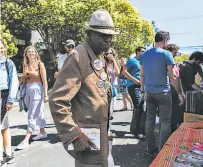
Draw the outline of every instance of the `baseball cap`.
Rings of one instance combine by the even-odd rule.
[[[67,46],[73,45],[75,48],[75,42],[71,39],[67,39],[69,40],[66,40],[66,42],[61,43]]]

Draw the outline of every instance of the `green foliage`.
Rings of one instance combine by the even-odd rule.
[[[0,25],[0,38],[2,38],[4,44],[7,51],[7,56],[10,57],[14,56],[16,54],[18,50],[15,45],[13,41],[13,35],[11,35],[9,30],[5,28],[7,27],[4,25]]]
[[[112,8],[113,8],[110,12],[113,17],[115,24],[116,28],[120,29],[120,34],[114,38],[115,48],[117,49],[119,57],[129,57],[129,55],[135,52],[135,48],[138,46],[143,46],[144,44],[148,44],[152,43],[154,35],[154,31],[152,25],[147,21],[142,19],[138,12],[137,11],[128,1],[124,0],[114,0],[113,3]]]
[[[181,55],[183,56],[177,56],[174,58],[175,62],[179,63],[183,62],[181,61],[189,60],[189,56],[185,55]]]
[[[84,27],[88,22],[91,15],[95,10],[100,9],[107,9],[113,17],[116,29],[120,30],[120,34],[114,38],[114,45],[118,52],[119,57],[128,57],[132,53],[133,53],[136,47],[145,44],[149,44],[153,41],[154,33],[152,25],[147,21],[142,19],[142,18],[134,7],[126,0],[59,0],[21,0],[15,1],[11,0],[7,0],[2,2],[2,22],[7,25],[17,23],[16,25],[20,27],[29,28],[33,30],[37,30],[42,37],[47,47],[54,48],[53,39],[57,39],[58,44],[60,40],[64,40],[70,37],[75,40],[77,44],[82,42],[86,36]],[[16,27],[16,32],[18,29]]]

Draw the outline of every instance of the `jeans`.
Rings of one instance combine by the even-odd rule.
[[[182,122],[183,124],[184,110],[184,104],[183,106],[179,106],[179,101],[178,94],[176,92],[172,91],[172,112],[171,127],[171,133],[173,133],[178,127],[178,125],[179,127]],[[172,90],[175,88],[171,87]]]
[[[152,153],[155,148],[155,137],[154,130],[156,118],[157,108],[159,108],[160,124],[159,141],[159,145],[158,147],[160,151],[161,149],[167,140],[171,133],[171,126],[172,106],[172,99],[171,92],[165,92],[157,93],[147,92],[146,95],[147,111],[147,115],[145,128],[148,151]]]
[[[131,133],[135,135],[142,134],[144,135],[145,134],[145,119],[143,119],[143,113],[144,115],[143,108],[143,104],[141,90],[140,91],[140,86],[136,85],[133,85],[128,87],[128,92],[132,100],[134,106],[133,115],[130,128]],[[144,120],[144,123],[141,122],[143,122]]]

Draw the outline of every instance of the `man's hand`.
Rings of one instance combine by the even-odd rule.
[[[55,72],[54,77],[56,80],[57,78],[59,73],[57,72]]]
[[[183,91],[182,95],[185,100],[186,98],[186,96],[184,92]]]
[[[95,149],[97,149],[95,144],[84,134],[82,134],[82,135],[73,141],[74,149],[76,151],[82,152],[83,151],[91,149],[91,147]]]
[[[48,96],[46,96],[48,95],[44,96],[44,103],[47,103],[48,101]]]
[[[140,85],[140,81],[139,81],[134,78],[132,81],[135,83],[133,84]]]
[[[142,98],[145,102],[146,100],[146,93],[143,91],[141,91]]]
[[[184,103],[184,96],[181,94],[178,95],[179,101],[179,106],[182,106]]]
[[[107,57],[109,60],[114,61],[115,60],[113,55],[111,54],[110,53]]]
[[[13,103],[9,103],[9,101],[6,105],[6,111],[10,111],[12,109]]]

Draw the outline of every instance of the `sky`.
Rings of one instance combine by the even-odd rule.
[[[150,21],[150,23],[153,19],[155,21],[158,28],[162,30],[169,31],[171,35],[171,38],[170,43],[175,43],[179,45],[180,46],[203,46],[203,0],[129,0],[138,11],[143,18]]]

